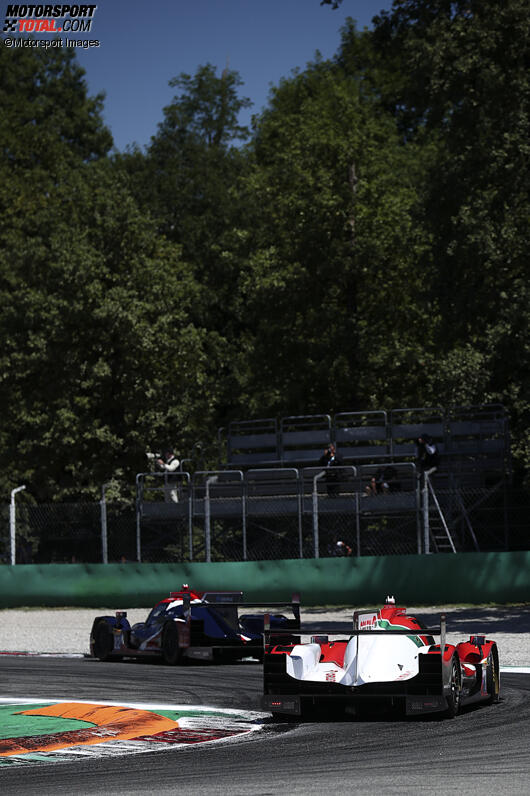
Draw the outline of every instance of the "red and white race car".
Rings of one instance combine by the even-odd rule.
[[[286,636],[282,644],[282,632],[270,627],[265,619],[264,686],[263,707],[275,714],[301,715],[314,709],[327,712],[335,708],[354,714],[367,710],[396,708],[408,715],[414,715],[437,712],[453,718],[462,706],[477,702],[491,703],[498,701],[500,688],[499,659],[496,643],[479,634],[455,645],[446,643],[446,616],[441,614],[439,627],[429,629],[419,620],[406,614],[406,608],[396,607],[394,599],[389,597],[381,610],[354,612],[353,627],[344,638],[330,641],[328,635],[312,635],[310,643],[300,643],[300,636]],[[435,643],[434,636],[440,635],[440,643]]]

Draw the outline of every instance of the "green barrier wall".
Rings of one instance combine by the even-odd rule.
[[[503,553],[475,553],[447,555],[370,557],[223,563],[135,564],[84,565],[80,564],[0,566],[0,608],[31,606],[72,606],[120,608],[149,607],[172,590],[178,590],[184,582],[198,590],[242,590],[246,601],[280,601],[290,599],[292,592],[299,591],[303,605],[360,605],[379,604],[390,593],[402,604],[428,605],[530,602],[530,551]]]

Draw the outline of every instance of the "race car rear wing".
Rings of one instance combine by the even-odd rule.
[[[387,636],[392,635],[419,636],[440,636],[440,647],[443,651],[446,646],[446,613],[440,614],[440,624],[436,626],[416,629],[398,627],[400,628],[376,629],[366,628],[360,629],[357,625],[357,616],[360,612],[354,612],[353,619],[353,627],[344,626],[331,628],[327,627],[317,628],[313,625],[304,628],[301,624],[297,630],[297,634],[310,636],[312,642],[321,643],[327,642],[330,635],[335,636],[344,634],[350,638],[363,635],[378,634]],[[275,628],[271,630],[270,614],[265,614],[264,623],[264,651],[273,643],[272,638],[292,635],[292,631]]]
[[[231,599],[229,604],[240,608],[259,608],[268,610],[264,615],[264,626],[267,621],[270,632],[271,616],[269,609],[291,607],[293,614],[293,620],[286,620],[284,627],[286,633],[291,634],[300,627],[300,593],[292,593],[291,602],[286,601],[282,602],[268,602],[264,603],[240,601]],[[191,611],[191,593],[183,592],[179,593],[182,598],[182,605],[184,616],[184,622],[180,629],[179,640],[179,646],[186,647],[190,645]],[[208,602],[214,609],[216,604],[222,603],[227,604],[226,600]],[[216,593],[208,593],[213,596]],[[241,592],[235,594],[242,595]]]

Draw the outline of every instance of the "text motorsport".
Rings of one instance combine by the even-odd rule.
[[[52,48],[71,47],[81,47],[85,49],[100,46],[100,41],[96,39],[62,37],[56,34],[63,33],[86,34],[91,32],[97,5],[68,5],[64,4],[28,5],[16,5],[7,5],[4,23],[2,41],[4,46],[11,48],[36,47]],[[54,38],[35,38],[35,34],[53,34]],[[29,34],[29,36],[19,36],[15,34]]]

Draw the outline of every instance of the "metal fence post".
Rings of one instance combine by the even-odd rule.
[[[246,496],[247,484],[246,480],[243,475],[242,488],[242,530],[243,552],[243,561],[247,561],[247,515]]]
[[[205,511],[205,550],[206,562],[211,562],[211,521],[210,498],[209,487],[218,481],[218,476],[212,476],[206,479],[205,490],[205,499],[204,503]]]
[[[107,483],[102,486],[102,497],[100,502],[101,516],[101,529],[102,551],[102,563],[108,564],[108,545],[107,522],[107,518],[106,497],[105,493],[106,487],[110,485]]]
[[[319,528],[318,505],[318,490],[317,481],[325,475],[325,470],[316,475],[313,479],[312,505],[313,521],[313,530],[314,552],[314,558],[319,558]]]
[[[25,484],[16,488],[11,491],[10,512],[10,534],[11,556],[11,565],[16,565],[16,514],[15,495],[19,492],[26,489]]]
[[[137,561],[141,564],[141,516],[143,492],[143,474],[137,474],[136,479],[136,545]]]
[[[188,490],[188,526],[189,548],[189,558],[190,562],[193,561],[193,488],[191,482],[189,473],[185,473],[186,477],[186,481]]]
[[[415,492],[416,512],[417,550],[418,555],[422,553],[422,493],[418,474],[416,474],[416,485]],[[411,466],[415,468],[415,464]]]
[[[428,476],[424,474],[424,481],[422,489],[423,501],[423,513],[424,535],[424,554],[430,554],[430,536],[429,513],[428,481]]]
[[[360,516],[360,497],[358,492],[355,493],[356,515],[356,537],[357,557],[361,557],[361,539]]]
[[[303,507],[303,482],[299,470],[296,470],[297,475],[298,499],[298,525],[299,547],[299,558],[302,559],[303,557],[303,519],[302,515]]]

